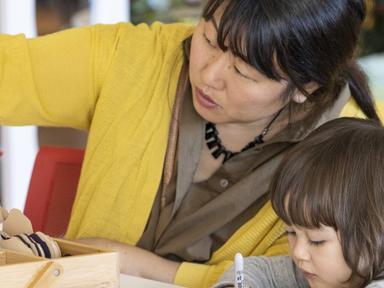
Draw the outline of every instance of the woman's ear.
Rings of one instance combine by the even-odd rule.
[[[320,87],[318,83],[312,81],[304,86],[305,91],[309,94],[311,94],[313,93]],[[293,97],[293,101],[299,104],[304,103],[308,98],[302,92],[298,91],[297,91]]]
[[[307,99],[308,98],[301,93],[302,92],[297,92],[293,97],[293,101],[299,104],[300,104],[304,103]]]

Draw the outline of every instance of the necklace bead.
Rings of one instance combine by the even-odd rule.
[[[208,122],[207,124],[206,122],[205,133],[205,137],[207,146],[210,150],[214,150],[210,152],[214,158],[218,159],[223,153],[224,157],[223,163],[229,160],[229,159],[242,152],[252,148],[253,147],[257,144],[259,144],[263,143],[263,136],[266,135],[262,133],[255,138],[254,140],[249,143],[239,152],[234,152],[227,150],[221,142],[218,131],[216,128],[215,124]]]
[[[273,118],[257,137],[256,135],[254,140],[250,142],[239,152],[234,152],[227,150],[221,141],[219,137],[219,133],[216,127],[216,125],[208,121],[205,126],[205,138],[208,149],[211,150],[211,155],[217,160],[223,153],[224,157],[223,164],[227,161],[240,153],[250,149],[260,144],[264,143],[263,138],[268,132],[271,125],[277,118],[281,113],[284,107],[279,110]]]

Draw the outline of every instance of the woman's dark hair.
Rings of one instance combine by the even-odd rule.
[[[310,228],[319,228],[323,225],[333,227],[339,234],[344,257],[354,275],[360,275],[364,285],[373,280],[384,279],[384,128],[374,121],[354,118],[340,118],[326,123],[314,131],[287,154],[279,167],[270,187],[272,205],[278,216],[287,224]]]
[[[230,49],[232,53],[251,65],[269,78],[277,80],[286,79],[289,85],[284,97],[291,98],[296,89],[308,97],[309,104],[315,104],[317,111],[322,111],[330,106],[336,99],[343,87],[348,83],[355,101],[368,118],[379,121],[365,75],[358,67],[354,58],[359,34],[365,15],[365,7],[364,0],[283,0],[208,0],[203,12],[203,18],[207,21],[212,20],[216,12],[222,15],[219,22],[217,43],[222,50]],[[310,94],[305,90],[306,84],[316,82],[320,87],[314,92]],[[298,105],[290,101],[290,110],[299,109]]]

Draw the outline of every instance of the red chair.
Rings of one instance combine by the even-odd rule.
[[[67,228],[73,203],[75,197],[84,155],[84,151],[80,149],[55,147],[41,147],[35,160],[24,210],[24,214],[31,220],[34,231],[40,231],[54,237],[58,237],[63,236]]]

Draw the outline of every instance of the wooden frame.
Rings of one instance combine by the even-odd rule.
[[[118,256],[117,252],[100,249],[86,245],[55,238],[64,256],[60,258],[52,259],[30,256],[7,250],[0,250],[0,288],[70,288],[79,287],[83,288],[87,287],[92,288],[119,287],[119,279]]]

